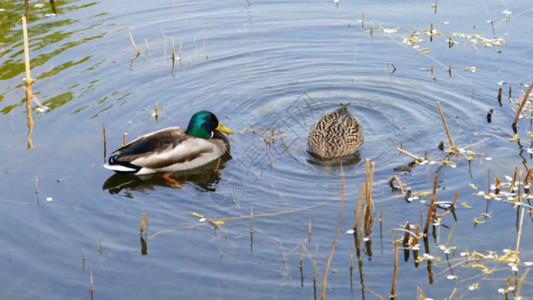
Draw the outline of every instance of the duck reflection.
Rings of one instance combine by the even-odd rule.
[[[357,152],[354,154],[339,158],[329,159],[325,159],[319,156],[313,152],[308,150],[307,153],[311,156],[307,160],[308,163],[319,166],[326,167],[339,167],[341,163],[345,166],[353,165],[359,163],[361,160],[361,156],[359,152]]]
[[[161,173],[161,172],[143,175],[122,174],[116,173],[109,177],[102,186],[103,190],[107,190],[112,194],[119,194],[122,190],[131,191],[138,191],[143,192],[147,190],[153,190],[158,186],[171,188],[182,189],[183,183],[191,183],[197,190],[205,192],[214,192],[220,181],[220,170],[225,169],[225,163],[232,157],[228,154],[221,157],[220,162],[217,169],[218,160],[197,168],[191,170],[168,173]]]

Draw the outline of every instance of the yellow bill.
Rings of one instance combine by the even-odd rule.
[[[218,131],[223,132],[229,134],[235,134],[233,133],[235,132],[230,129],[224,126],[220,123],[219,123],[216,129]]]

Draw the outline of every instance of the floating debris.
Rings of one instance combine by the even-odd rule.
[[[394,28],[384,28],[380,26],[379,25],[378,30],[379,30],[385,33],[386,34],[390,34],[398,32],[400,29],[400,27]]]

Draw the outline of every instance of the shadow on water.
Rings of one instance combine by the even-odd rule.
[[[225,163],[232,158],[230,155],[224,155],[221,159],[217,170],[218,160],[192,170],[168,173],[156,173],[143,175],[123,174],[116,173],[109,177],[103,184],[102,189],[107,190],[112,194],[117,194],[124,190],[143,192],[147,190],[153,190],[158,186],[170,188],[182,189],[184,184],[188,183],[192,183],[195,188],[199,191],[208,192],[215,192],[221,179],[221,173],[218,171],[225,168]]]

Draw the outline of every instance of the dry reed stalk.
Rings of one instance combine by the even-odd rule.
[[[501,183],[499,176],[496,177],[495,190],[495,194],[498,195],[500,193]]]
[[[521,299],[520,295],[521,293],[522,284],[523,284],[528,273],[530,269],[526,269],[526,270],[522,276],[521,277],[518,285],[516,290],[516,294],[514,295],[514,299]]]
[[[431,201],[428,212],[428,214],[425,225],[424,230],[424,234],[427,236],[428,231],[430,222],[433,215],[434,205],[434,204],[436,197],[436,192],[438,180],[438,174],[439,173],[435,174],[435,178],[434,183],[432,196]]]
[[[364,28],[364,11],[362,11],[362,28]]]
[[[306,246],[302,245],[301,250],[301,257],[299,267],[300,265],[300,270],[304,269],[303,268],[303,263],[304,255],[305,247]]]
[[[506,285],[504,291],[505,295],[509,290],[509,287],[511,279],[508,275],[506,282]]]
[[[454,197],[452,201],[452,209],[455,209],[455,204],[458,197],[458,193],[459,193],[457,189],[454,195]]]
[[[104,149],[104,163],[106,159],[107,146],[107,142],[106,133],[105,123],[103,123],[103,133]]]
[[[390,299],[395,298],[395,292],[396,284],[398,269],[398,246],[397,246],[395,230],[393,230],[394,251],[394,262],[393,279],[391,288]]]
[[[374,205],[373,203],[372,196],[373,174],[374,174],[375,162],[371,162],[371,169],[368,182],[369,182],[369,186],[366,187],[366,197],[364,213],[364,218],[363,220],[365,225],[364,228],[365,237],[369,237],[370,236],[372,232],[373,220],[372,210]]]
[[[251,236],[253,236],[254,228],[253,213],[253,207],[249,208],[251,209],[251,215],[250,213],[251,218],[249,219],[251,219],[250,230]]]
[[[498,95],[497,100],[498,98],[498,102],[501,107],[502,104],[501,100],[502,92],[502,88],[499,88]]]
[[[361,187],[359,197],[358,205],[356,210],[355,213],[354,227],[353,228],[354,232],[357,232],[358,227],[359,223],[360,216],[361,214],[361,210],[363,199],[365,188],[364,184],[362,184]]]
[[[314,270],[313,281],[314,295],[314,299],[316,300],[316,293],[317,275],[317,266],[318,252],[319,246],[317,243],[316,248],[314,263]]]
[[[451,230],[450,231],[445,247],[447,248],[445,249],[449,249],[449,245],[451,238],[452,235],[454,231],[457,224],[458,223],[454,223],[454,224]]]
[[[375,162],[372,162],[371,165],[370,177],[369,184],[367,187],[366,201],[369,205],[369,206],[373,207],[374,205],[372,197],[373,181],[374,172],[375,168]]]
[[[416,246],[418,243],[419,238],[420,234],[420,226],[418,225],[416,227],[415,234],[414,237],[413,235],[412,246]]]
[[[409,152],[401,148],[397,147],[396,146],[396,150],[401,153],[406,155],[414,159],[418,162],[422,162],[424,159]]]
[[[91,299],[93,299],[94,291],[93,277],[93,273],[91,269],[90,276],[90,291]]]
[[[510,83],[509,85],[508,98],[509,99],[513,98],[512,97],[512,84]]]
[[[97,247],[97,250],[100,255],[102,254],[102,250],[101,246],[102,240],[102,232],[103,231],[99,230],[99,239]]]
[[[513,178],[511,184],[511,192],[513,192],[515,185],[518,172],[518,166],[519,165],[515,166],[515,170],[513,176]]]
[[[454,288],[454,289],[447,300],[452,300],[453,297],[457,291],[457,288]]]
[[[437,101],[437,103],[442,120],[445,128],[446,133],[450,143],[452,149],[456,149],[456,148],[451,137],[446,121],[444,117],[444,115],[439,101]]]
[[[175,55],[175,47],[174,38],[171,38],[172,52],[172,57],[171,57],[173,62],[174,62],[176,58]]]
[[[344,208],[345,192],[345,181],[342,161],[340,165],[342,182],[341,183],[341,202],[340,211],[337,228],[334,240],[333,241],[331,250],[327,261],[322,283],[322,288],[321,299],[324,300],[326,292],[327,284],[327,278],[329,271],[330,265],[332,260],[336,245],[337,239],[339,235],[341,227]]]
[[[404,186],[400,179],[396,176],[394,176],[390,179],[389,180],[389,186],[390,184],[391,188],[395,189],[397,187],[394,187],[393,183],[395,180],[398,184],[401,191],[404,196],[405,194]]]
[[[411,223],[407,222],[405,228],[405,230],[402,242],[403,247],[408,247],[410,238],[410,224]]]
[[[39,193],[38,189],[38,185],[39,179],[38,181],[38,176],[36,176],[35,181],[35,194],[38,194]]]
[[[145,39],[146,53],[147,54],[150,50],[149,45],[146,38]]]
[[[513,122],[512,127],[515,128],[519,118],[521,112],[526,102],[533,87],[533,80],[530,84],[528,89],[524,96],[520,106],[518,110],[515,118]],[[511,94],[511,88],[510,86],[509,95]]]
[[[309,218],[308,229],[308,243],[312,242],[311,241],[312,227],[312,223],[311,218]]]
[[[127,137],[126,139],[127,133],[124,133],[123,136],[123,146],[125,146],[127,142]]]
[[[520,220],[519,228],[517,236],[516,249],[514,256],[515,256],[515,264],[518,264],[519,260],[519,256],[520,246],[522,231],[523,223],[525,208],[521,207],[523,206],[518,206],[519,209],[521,209]]]
[[[148,217],[147,213],[142,213],[140,229],[141,236],[142,234],[142,233],[146,231],[147,233],[148,223]]]
[[[450,64],[449,67],[448,71],[449,75],[450,78],[452,75],[452,64]]]
[[[131,31],[130,30],[129,34],[132,44],[137,52],[137,56],[139,56],[141,53],[140,49],[139,49],[135,43],[133,38],[132,35]]]
[[[34,125],[34,121],[32,115],[31,100],[34,96],[33,95],[31,86],[33,81],[31,77],[30,61],[29,54],[29,47],[27,27],[27,17],[22,16],[23,38],[24,51],[25,67],[25,89],[27,101],[26,100],[27,117],[28,123],[27,148],[32,150],[33,144],[31,137],[33,130]]]
[[[533,170],[532,168],[529,168],[527,174],[526,172],[526,176],[523,182],[524,185],[528,185],[531,175],[531,174]]]

